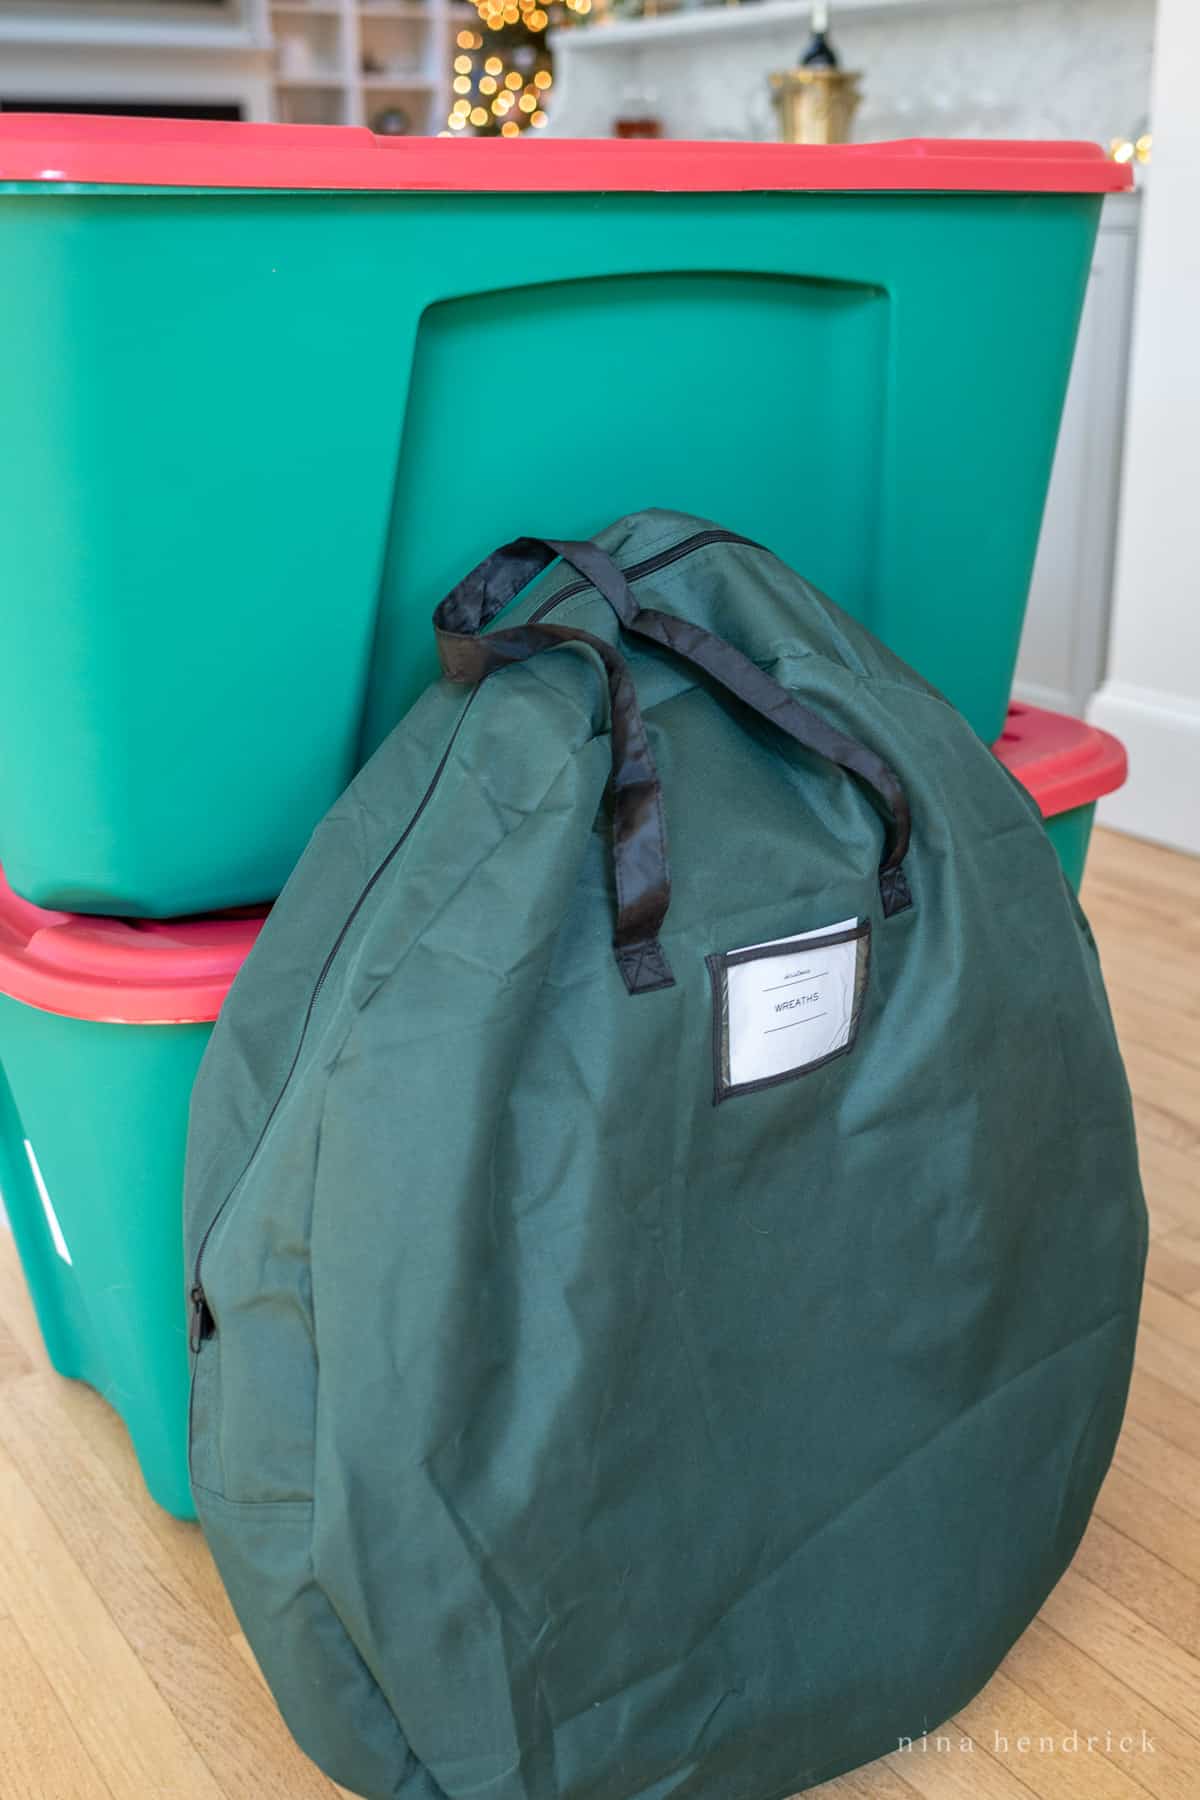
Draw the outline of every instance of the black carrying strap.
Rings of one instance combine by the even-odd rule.
[[[520,538],[493,553],[450,592],[433,616],[442,669],[452,681],[477,682],[497,668],[562,642],[579,641],[598,651],[607,669],[612,702],[614,857],[619,910],[613,945],[629,992],[644,992],[674,982],[657,938],[669,903],[670,890],[660,786],[628,666],[612,647],[582,630],[534,623],[480,636],[492,619],[559,555],[604,596],[623,628],[656,643],[697,668],[743,704],[805,748],[857,777],[872,791],[890,821],[879,877],[882,908],[887,917],[913,904],[903,867],[911,832],[910,808],[898,776],[874,751],[822,719],[726,640],[682,618],[639,606],[622,570],[597,544],[585,541]]]
[[[610,697],[612,752],[612,824],[617,913],[613,942],[617,962],[629,993],[645,993],[673,985],[673,976],[658,939],[670,898],[670,878],[661,788],[630,670],[621,654],[604,640],[577,628],[535,622],[480,636],[482,629],[534,575],[560,553],[557,547],[543,546],[540,561],[530,566],[520,552],[529,539],[505,548],[516,553],[510,562],[500,550],[442,602],[433,617],[441,667],[451,681],[476,684],[500,668],[564,644],[584,645],[600,657],[606,673]],[[469,586],[488,569],[494,571],[494,581]]]

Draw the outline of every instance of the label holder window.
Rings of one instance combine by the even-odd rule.
[[[851,919],[834,926],[706,957],[713,991],[713,1104],[718,1105],[727,1099],[796,1080],[849,1053],[854,1047],[866,991],[870,954],[870,922]]]

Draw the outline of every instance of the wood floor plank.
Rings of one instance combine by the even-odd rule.
[[[1194,1079],[1200,1070],[1200,1000],[1180,996],[1177,983],[1169,1000],[1164,991],[1155,992],[1140,978],[1129,972],[1109,984],[1109,998],[1120,1039],[1128,1055],[1136,1060],[1135,1046],[1164,1052]],[[1171,973],[1164,970],[1160,978],[1163,991],[1171,984]]]
[[[1139,1329],[1135,1367],[1149,1373],[1189,1401],[1200,1395],[1200,1352],[1183,1345],[1143,1323]]]
[[[1194,1518],[1200,1519],[1200,1460],[1162,1438],[1133,1418],[1127,1418],[1121,1435],[1114,1460],[1115,1465],[1174,1503]]]
[[[1153,1138],[1146,1140],[1144,1134],[1139,1134],[1139,1148],[1144,1182],[1148,1190],[1163,1190],[1161,1197],[1174,1209],[1183,1212],[1182,1229],[1200,1230],[1200,1220],[1195,1226],[1189,1222],[1192,1209],[1200,1203],[1200,1153],[1164,1144]]]
[[[156,1504],[147,1493],[133,1446],[121,1419],[102,1397],[82,1383],[54,1378],[54,1400],[124,1496],[211,1615],[218,1629],[227,1637],[237,1630],[237,1621],[202,1534],[194,1524],[175,1519]]]
[[[1152,1244],[1148,1259],[1147,1278],[1156,1286],[1193,1303],[1200,1295],[1200,1237],[1187,1230],[1179,1229]]]
[[[1145,1288],[1140,1315],[1146,1324],[1174,1342],[1200,1354],[1200,1312],[1176,1295],[1149,1284]]]
[[[234,1631],[231,1640],[237,1653],[265,1693],[270,1691],[252,1650],[244,1635],[239,1631]],[[357,1797],[336,1783],[330,1782],[329,1786],[332,1794],[346,1800],[357,1800]]]
[[[917,1790],[908,1783],[885,1761],[877,1761],[819,1786],[804,1791],[803,1800],[912,1800]]]
[[[1135,1100],[1140,1138],[1151,1137],[1194,1158],[1200,1154],[1200,1122],[1195,1113],[1196,1073],[1162,1050],[1142,1045],[1125,1058],[1130,1087]]]
[[[1135,1363],[1128,1404],[1128,1414],[1167,1441],[1200,1459],[1200,1400],[1192,1398],[1178,1386],[1161,1379],[1144,1366],[1139,1347],[1139,1357]]]
[[[220,1629],[227,1635],[236,1629],[236,1619],[200,1532],[171,1517],[149,1498],[128,1433],[121,1419],[102,1397],[84,1384],[55,1376],[57,1400],[65,1415],[88,1442],[153,1533],[178,1562]],[[0,1235],[0,1326],[15,1350],[10,1373],[52,1372],[11,1238]],[[0,1377],[4,1373],[3,1342],[0,1338]]]
[[[10,1328],[5,1320],[0,1315],[0,1384],[12,1377],[29,1373],[33,1366],[27,1351],[17,1335]]]
[[[925,1800],[1029,1800],[1034,1791],[1015,1770],[999,1762],[968,1737],[965,1742],[956,1722],[949,1721],[925,1740],[918,1740],[911,1750],[899,1750],[887,1759],[886,1766],[898,1773]],[[949,1748],[939,1747],[947,1740]]]
[[[1200,937],[1184,952],[1181,943],[1175,942],[1166,956],[1161,939],[1130,926],[1128,915],[1118,902],[1093,918],[1100,940],[1102,967],[1113,1013],[1124,1036],[1131,1041],[1159,1045],[1166,1041],[1177,1044],[1188,1061],[1194,1050],[1193,1034],[1200,1021]],[[1167,925],[1168,932],[1180,929]]]
[[[1116,1746],[1106,1755],[1103,1737],[1095,1747],[1088,1747],[1086,1733],[1080,1750],[1078,1731],[1071,1721],[1021,1688],[1003,1667],[978,1697],[954,1721],[981,1750],[1017,1776],[1032,1792],[1046,1800],[1145,1800],[1146,1791],[1130,1772],[1131,1757]]]
[[[1115,834],[1096,832],[1081,897],[1084,908],[1105,945],[1116,955],[1166,934],[1171,945],[1187,944],[1195,931],[1199,885],[1195,876],[1196,859],[1161,850],[1156,857],[1155,848]],[[1106,928],[1112,923],[1120,929],[1110,936]]]
[[[1200,1154],[1200,1124],[1193,1113],[1195,1075],[1163,1052],[1126,1042],[1124,1046],[1124,1061],[1137,1111],[1137,1128],[1142,1145],[1151,1138],[1194,1161]]]
[[[1097,832],[1093,844],[1098,854],[1088,862],[1083,894],[1084,907],[1094,914],[1115,906],[1132,905],[1136,916],[1146,921],[1145,937],[1153,935],[1153,925],[1159,923],[1186,933],[1193,925],[1193,905],[1197,887],[1192,866],[1194,859],[1115,834]],[[1137,914],[1139,905],[1146,910]]]
[[[1021,1690],[1056,1716],[1066,1719],[1085,1743],[1090,1738],[1157,1800],[1196,1800],[1196,1760],[1200,1745],[1191,1735],[1050,1626],[1042,1616],[1032,1624],[1009,1653],[1002,1668]]]
[[[1200,1582],[1200,1520],[1126,1472],[1120,1466],[1111,1468],[1097,1500],[1096,1515],[1194,1582]]]
[[[1179,1231],[1200,1229],[1200,1153],[1188,1151],[1163,1142],[1142,1128],[1141,1110],[1135,1107],[1141,1172],[1150,1218],[1151,1239],[1155,1240]]]
[[[1108,1518],[1094,1516],[1071,1568],[1159,1630],[1175,1644],[1200,1661],[1200,1585],[1136,1539],[1118,1529]]]
[[[10,1385],[0,1415],[0,1441],[45,1511],[83,1560],[92,1586],[141,1661],[160,1696],[230,1800],[253,1793],[257,1800],[329,1800],[330,1785],[295,1745],[274,1706],[180,1570],[104,1468],[65,1422],[50,1376],[35,1375]]]
[[[50,1367],[32,1303],[11,1236],[6,1227],[1,1235],[3,1252],[0,1256],[0,1317],[7,1333],[16,1343],[30,1369]]]
[[[1200,897],[1200,858],[1188,857],[1159,844],[1099,825],[1095,830],[1085,886],[1085,900],[1099,880],[1137,894],[1148,886],[1164,884],[1183,897]]]
[[[1158,1238],[1150,1245],[1147,1259],[1146,1280],[1157,1288],[1194,1306],[1200,1293],[1200,1267],[1171,1246],[1186,1235],[1175,1230],[1164,1238]]]
[[[145,1667],[108,1612],[81,1561],[68,1545],[6,1451],[0,1448],[0,1596],[105,1785],[117,1800],[167,1791],[178,1800],[223,1800],[219,1787]],[[5,1415],[19,1385],[14,1381],[5,1393]]]
[[[1084,1649],[1139,1696],[1150,1700],[1196,1740],[1195,1766],[1200,1770],[1200,1661],[1083,1576],[1070,1570],[1044,1604],[1040,1617],[1071,1642]]]
[[[119,1800],[101,1777],[53,1689],[16,1626],[9,1619],[0,1621],[0,1795],[5,1800]]]

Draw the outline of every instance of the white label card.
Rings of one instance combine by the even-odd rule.
[[[799,1074],[844,1049],[851,1043],[862,993],[869,928],[853,918],[816,930],[730,952],[720,959],[724,983],[724,1055],[718,1054],[718,1086],[726,1092]],[[854,933],[838,942],[827,941],[845,933]]]

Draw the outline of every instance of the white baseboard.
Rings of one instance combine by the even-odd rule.
[[[1100,801],[1096,820],[1104,825],[1200,856],[1200,700],[1110,681],[1097,692],[1088,709],[1088,720],[1120,738],[1129,755],[1129,778],[1124,788]]]

